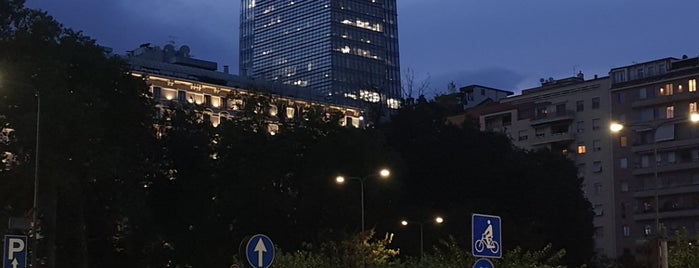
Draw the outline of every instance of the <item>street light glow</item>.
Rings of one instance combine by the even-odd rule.
[[[336,182],[339,184],[341,184],[345,182],[345,178],[342,176],[337,176],[336,178]]]
[[[379,173],[381,177],[386,178],[390,175],[390,171],[387,169],[381,169]]]
[[[694,112],[690,114],[690,121],[693,122],[699,122],[699,113],[696,113]]]
[[[610,124],[610,130],[615,133],[620,131],[625,127],[621,124],[616,122],[614,122]]]
[[[408,222],[406,220],[402,220],[404,221],[401,221],[401,225],[406,226],[408,225]]]
[[[443,223],[444,221],[444,219],[443,218],[438,216],[438,217],[435,218],[435,222],[439,224]]]

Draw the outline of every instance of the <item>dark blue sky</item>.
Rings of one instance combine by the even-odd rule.
[[[667,57],[695,56],[699,55],[699,0],[537,0],[533,1],[513,0],[398,0],[399,33],[402,71],[413,69],[418,80],[431,76],[431,87],[434,92],[445,92],[447,83],[452,80],[459,86],[477,84],[515,91],[537,86],[540,78],[559,78],[571,76],[578,71],[583,71],[587,77],[607,75],[610,68]],[[161,46],[171,41],[178,45],[190,45],[193,56],[231,66],[231,70],[237,73],[238,55],[239,0],[122,0],[106,1],[84,0],[27,0],[27,6],[44,10],[68,27],[79,30],[120,54],[137,47],[141,42]]]

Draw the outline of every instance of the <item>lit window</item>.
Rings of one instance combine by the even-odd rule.
[[[695,92],[696,90],[696,79],[691,79],[690,81],[689,79],[688,91],[691,92]]]
[[[620,147],[627,147],[627,137],[625,136],[621,136],[620,139]]]
[[[577,150],[578,154],[584,154],[586,153],[586,149],[585,145],[578,145],[578,149]]]
[[[289,119],[293,119],[294,117],[295,112],[294,108],[290,107],[286,107],[286,117]]]
[[[691,102],[693,103],[689,103],[689,112],[692,113],[696,113],[697,111],[697,102]]]
[[[669,119],[674,118],[674,106],[670,106],[666,107],[666,118]]]
[[[377,92],[370,91],[366,90],[360,90],[360,94],[359,98],[365,101],[369,102],[376,103],[380,101],[380,94]]]
[[[273,136],[277,134],[279,131],[279,126],[276,124],[269,124],[267,128],[268,133]]]
[[[387,100],[387,104],[388,108],[393,109],[399,109],[400,107],[400,101],[396,99],[390,98]]]

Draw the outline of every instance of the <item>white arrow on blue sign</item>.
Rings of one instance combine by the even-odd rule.
[[[502,258],[501,220],[499,216],[479,214],[472,214],[472,254],[474,257],[491,258]]]
[[[27,246],[27,237],[20,235],[5,235],[4,238],[3,266],[3,268],[26,268]]]
[[[246,248],[246,254],[248,262],[252,267],[257,268],[265,268],[269,267],[272,263],[274,259],[274,247],[272,242],[270,238],[262,234],[257,234],[252,237],[248,242]]]

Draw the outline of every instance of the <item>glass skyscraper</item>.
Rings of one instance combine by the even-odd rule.
[[[397,24],[396,0],[241,0],[240,57],[239,75],[299,86],[318,91],[334,102],[347,104],[362,101],[370,103],[382,103],[384,107],[397,108],[401,97]]]

